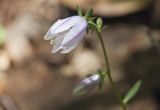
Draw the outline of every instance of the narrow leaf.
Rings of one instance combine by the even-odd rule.
[[[124,98],[123,101],[126,105],[133,97],[134,97],[140,88],[141,84],[141,80],[138,80],[128,92]]]
[[[88,18],[93,16],[93,9],[91,7],[90,11],[89,9],[85,15],[85,18],[88,19]]]
[[[78,7],[77,5],[77,11],[79,16],[83,16],[82,10],[79,5]]]

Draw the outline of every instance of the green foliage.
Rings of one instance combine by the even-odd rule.
[[[102,18],[98,18],[96,22],[97,26],[97,29],[100,33],[102,30],[103,22]]]
[[[79,16],[83,16],[82,10],[78,5],[77,7],[77,11]]]
[[[0,46],[2,46],[4,44],[5,40],[5,31],[3,27],[1,25],[0,27]]]
[[[138,80],[128,92],[124,98],[123,101],[123,103],[127,104],[137,93],[140,88],[141,84],[141,80]]]
[[[93,9],[91,7],[90,11],[89,9],[85,15],[86,20],[88,21],[88,19],[93,17]]]

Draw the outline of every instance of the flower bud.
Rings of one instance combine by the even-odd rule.
[[[93,75],[92,75],[88,77],[83,80],[74,88],[73,93],[73,94],[78,95],[83,95],[87,93],[93,89],[99,84],[100,80],[100,75],[99,74],[95,74]]]

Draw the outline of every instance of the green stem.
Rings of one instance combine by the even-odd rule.
[[[115,94],[118,99],[119,102],[123,109],[123,110],[127,110],[126,106],[127,105],[123,103],[122,98],[120,92],[117,88],[111,76],[111,72],[109,64],[109,62],[106,49],[105,48],[105,47],[101,34],[98,30],[96,30],[98,38],[99,38],[101,45],[104,55],[106,67],[107,70],[106,73],[111,84],[111,86]]]

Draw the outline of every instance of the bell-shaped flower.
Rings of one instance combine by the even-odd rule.
[[[92,75],[88,77],[83,80],[74,88],[73,93],[73,94],[78,95],[83,95],[89,92],[97,86],[98,86],[100,82],[100,78],[101,79],[99,74],[96,74]]]
[[[67,53],[74,49],[80,42],[83,38],[84,37],[86,32],[87,26],[88,25],[87,22],[84,17],[78,16],[74,16],[67,18],[58,20],[58,21],[53,24],[47,33],[44,38],[46,40],[51,40],[53,45],[52,53],[54,53],[60,51],[60,53]]]

